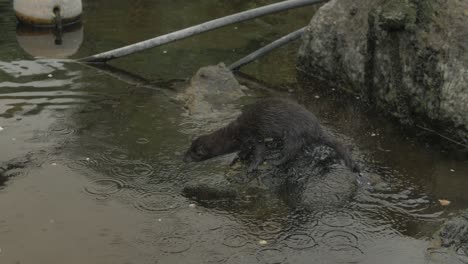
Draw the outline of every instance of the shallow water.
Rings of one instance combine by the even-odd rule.
[[[47,56],[79,58],[274,1],[148,1],[86,1],[83,25],[63,36],[63,44],[58,50],[52,34],[30,34],[27,29],[17,27],[9,2],[0,2],[0,126],[0,163],[23,160],[26,168],[15,168],[0,180],[0,263],[432,263],[466,263],[467,255],[427,250],[430,246],[429,238],[442,219],[467,205],[468,164],[465,160],[440,149],[435,143],[406,132],[377,114],[367,111],[358,98],[339,98],[332,92],[321,94],[313,92],[313,84],[297,84],[294,66],[294,58],[297,44],[290,45],[246,67],[243,71],[271,86],[293,91],[290,95],[305,103],[329,127],[340,134],[355,150],[368,175],[379,175],[383,180],[371,188],[362,187],[354,199],[343,207],[306,213],[289,207],[277,198],[247,201],[241,206],[204,206],[180,195],[181,186],[194,178],[224,173],[230,158],[222,158],[198,164],[183,164],[180,156],[190,142],[190,124],[184,123],[182,106],[173,100],[179,86],[199,68],[222,61],[228,64],[274,39],[307,24],[315,8],[291,11],[231,26],[115,61],[111,64],[127,72],[124,79],[106,71],[60,60],[37,58]],[[449,207],[439,206],[438,199],[451,200]],[[304,89],[311,91],[307,95],[298,91]]]

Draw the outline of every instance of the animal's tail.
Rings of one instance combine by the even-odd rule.
[[[350,168],[353,172],[360,172],[360,168],[359,167],[354,161],[351,157],[350,153],[347,149],[342,143],[331,136],[324,133],[323,138],[322,136],[324,145],[328,146],[334,149],[338,155],[338,156],[344,160],[346,166]]]

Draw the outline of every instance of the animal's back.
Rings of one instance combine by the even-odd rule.
[[[316,135],[320,133],[320,127],[317,119],[312,113],[302,106],[290,100],[279,98],[267,98],[259,101],[254,104],[244,107],[241,115],[238,119],[239,123],[243,125],[245,130],[250,131],[258,136],[269,137],[283,137],[284,133],[293,134],[300,137],[310,135]]]

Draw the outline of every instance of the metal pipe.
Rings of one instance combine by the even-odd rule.
[[[326,1],[327,0],[289,0],[249,10],[235,14],[209,21],[164,35],[133,44],[113,50],[80,59],[78,61],[89,63],[102,63],[114,59],[126,56],[134,53],[182,39],[205,32],[212,30],[231,24],[243,21],[278,12],[300,7],[315,4]]]
[[[305,31],[306,27],[300,29],[286,35],[257,50],[253,52],[241,59],[228,66],[228,70],[235,71],[241,67],[259,58],[275,49],[280,47],[288,43],[301,37]]]

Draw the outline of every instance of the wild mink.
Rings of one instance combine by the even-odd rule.
[[[248,172],[252,172],[264,161],[267,149],[265,143],[265,139],[281,139],[283,144],[282,156],[279,160],[274,162],[274,165],[280,165],[292,159],[301,151],[303,146],[307,144],[312,144],[316,145],[323,144],[332,148],[336,151],[339,156],[352,171],[359,172],[358,166],[354,163],[349,154],[342,144],[333,138],[321,128],[318,120],[312,113],[302,106],[289,100],[278,98],[268,98],[244,107],[240,116],[235,120],[226,126],[209,134],[200,136],[194,140],[184,156],[184,161],[202,161],[217,156],[238,151],[240,151],[238,155],[241,158],[253,155],[248,168]]]

